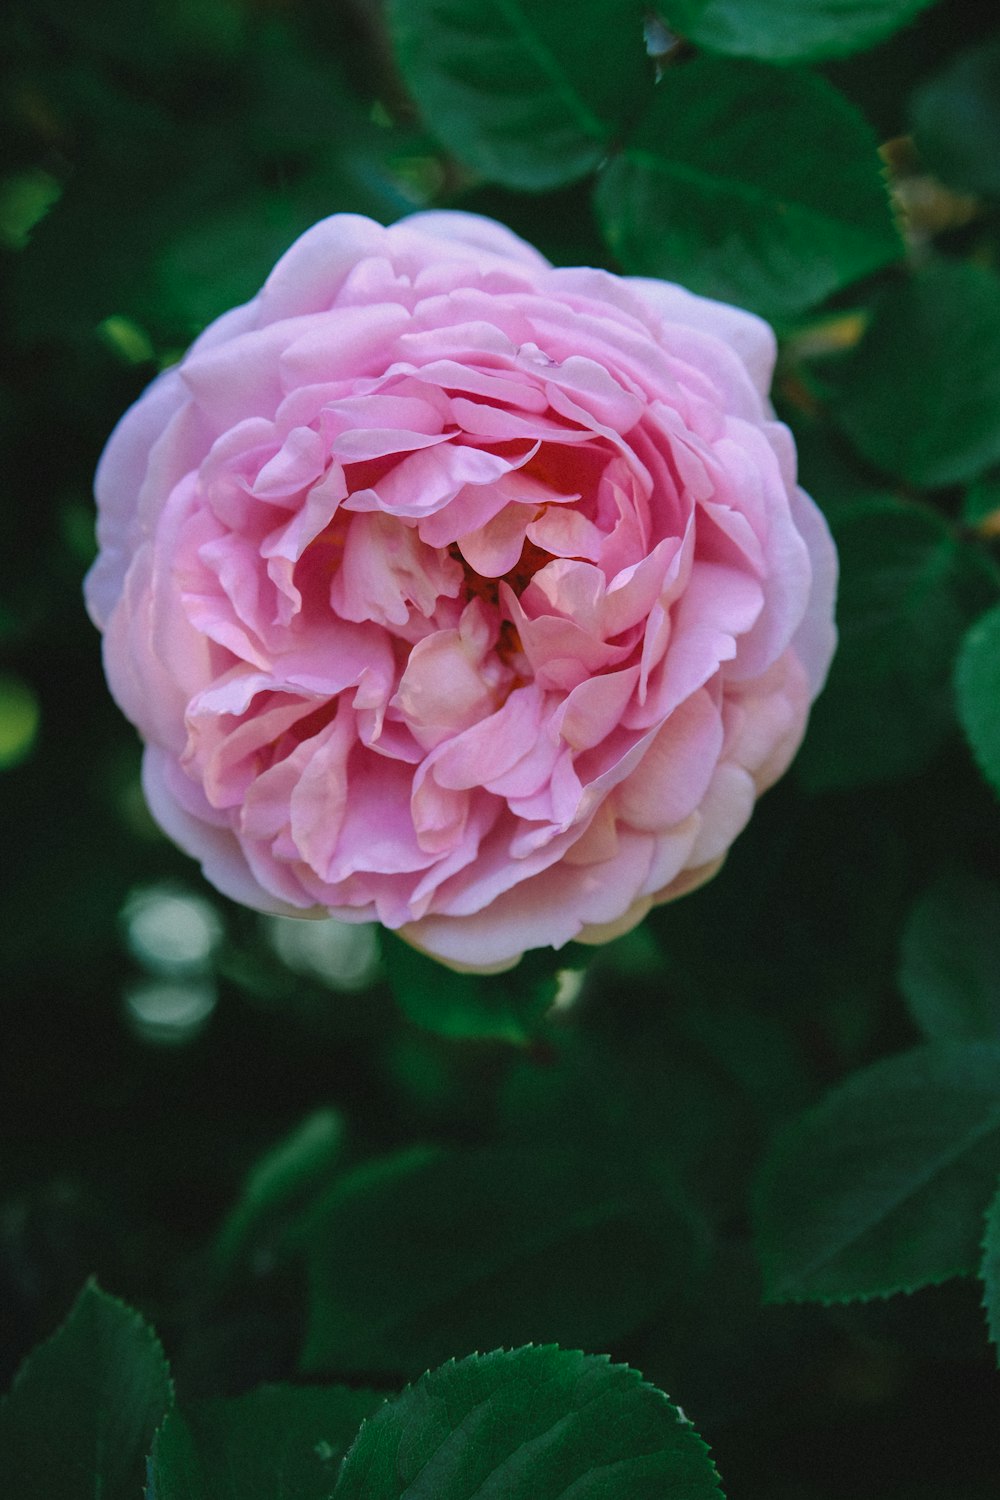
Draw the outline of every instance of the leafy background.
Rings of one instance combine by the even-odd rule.
[[[241,1453],[240,1500],[322,1496],[469,1495],[492,1471],[528,1495],[716,1495],[702,1434],[732,1500],[973,1500],[996,1495],[1000,1230],[1000,41],[988,9],[953,0],[679,0],[657,12],[626,0],[156,0],[14,0],[0,22],[0,251],[4,264],[0,410],[5,544],[0,552],[0,768],[5,885],[0,1061],[0,1386],[76,1307],[59,1336],[31,1357],[0,1416],[0,1472],[11,1495],[59,1500],[94,1491],[95,1464],[111,1500],[143,1489],[155,1500],[216,1498]],[[152,826],[138,787],[138,744],[108,698],[79,583],[94,550],[89,477],[119,413],[212,316],[253,293],[283,247],[320,215],[348,209],[384,220],[443,203],[499,216],[557,261],[668,277],[763,312],[782,336],[774,400],[798,439],[803,480],[827,513],[842,553],[841,649],[795,769],[762,803],[717,880],[597,955],[570,947],[489,982],[454,977],[373,930],[262,920],[219,899]],[[69,1457],[62,1469],[31,1466],[50,1449]],[[544,1469],[547,1422],[564,1434]],[[584,1400],[607,1419],[575,1421]]]

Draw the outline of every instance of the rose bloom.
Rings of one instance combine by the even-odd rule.
[[[126,414],[109,441],[97,474],[100,554],[85,584],[113,695],[145,740],[144,787],[155,818],[225,895],[268,912],[379,921],[449,966],[484,971],[508,968],[529,947],[608,940],[715,872],[762,792],[788,767],[832,655],[835,555],[823,519],[796,483],[794,442],[767,402],[775,339],[760,319],[662,282],[557,268],[499,224],[466,213],[422,212],[388,228],[344,214],[319,222],[285,254],[254,301],[219,318]]]

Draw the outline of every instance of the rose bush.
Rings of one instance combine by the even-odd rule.
[[[462,213],[419,213],[388,229],[347,214],[317,224],[288,251],[254,300],[220,318],[123,418],[103,454],[97,480],[100,554],[87,580],[87,604],[104,637],[106,671],[116,699],[145,739],[144,786],[155,817],[226,895],[266,911],[380,921],[456,968],[504,968],[530,947],[609,938],[714,873],[761,793],[790,763],[833,651],[834,552],[820,514],[796,484],[794,443],[767,403],[775,341],[760,319],[664,283],[551,265],[499,224]]]

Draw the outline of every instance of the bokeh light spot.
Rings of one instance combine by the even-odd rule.
[[[10,176],[0,186],[0,243],[10,250],[22,250],[27,246],[32,230],[61,196],[62,189],[56,178],[42,169],[30,169]]]
[[[126,989],[124,997],[126,1019],[134,1033],[143,1040],[159,1045],[177,1046],[193,1040],[204,1028],[216,1004],[216,987],[210,979],[185,982],[151,978],[134,984]]]
[[[373,982],[379,968],[379,948],[374,924],[348,924],[333,918],[312,920],[280,917],[266,918],[267,936],[276,954],[287,967],[297,973],[316,979],[335,990],[349,992],[362,990]]]
[[[202,898],[181,892],[172,887],[155,886],[137,889],[129,895],[122,912],[127,945],[136,959],[154,973],[166,976],[177,976],[202,972],[208,966],[214,950],[222,936],[222,924],[214,907]]]
[[[156,356],[152,342],[146,332],[131,320],[119,315],[114,315],[105,319],[99,326],[99,333],[121,358],[128,364],[141,364],[154,361]]]
[[[9,769],[19,764],[28,756],[35,742],[41,718],[40,706],[32,688],[19,677],[5,674],[0,677],[0,769]]]
[[[579,997],[586,977],[585,969],[563,968],[556,973],[556,992],[550,1008],[555,1011],[564,1011],[572,1007]]]

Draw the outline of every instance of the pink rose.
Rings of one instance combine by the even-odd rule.
[[[767,402],[775,340],[758,318],[661,282],[556,268],[499,224],[467,214],[431,211],[386,228],[347,214],[318,223],[283,256],[257,298],[217,320],[124,416],[97,472],[100,554],[86,582],[88,608],[102,631],[110,689],[145,741],[144,787],[157,820],[227,896],[265,911],[379,921],[451,966],[484,971],[509,967],[528,947],[607,940],[714,873],[761,792],[788,767],[832,655],[835,555],[820,513],[796,485],[794,444]]]

